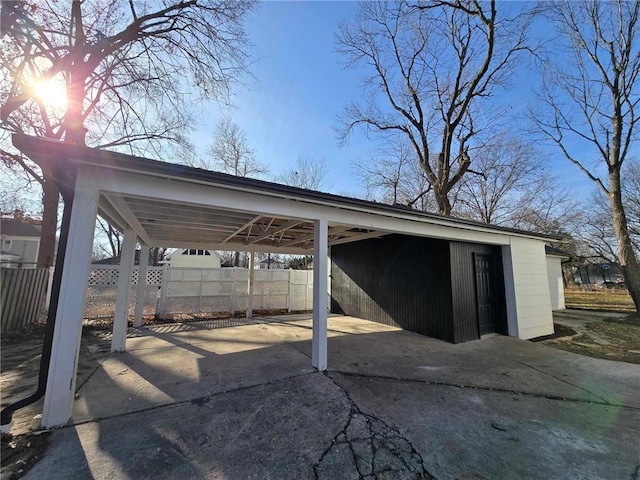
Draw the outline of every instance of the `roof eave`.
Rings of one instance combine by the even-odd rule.
[[[379,214],[437,225],[485,233],[508,235],[546,241],[561,239],[557,236],[495,226],[488,226],[479,222],[412,210],[380,203],[298,188],[261,180],[249,179],[161,161],[104,150],[100,150],[15,134],[12,139],[15,146],[26,154],[34,154],[51,159],[59,159],[62,155],[66,161],[131,173],[140,173],[166,179],[172,179],[214,186],[229,189],[267,195],[326,206],[348,209],[357,212]],[[82,150],[82,159],[77,155]]]

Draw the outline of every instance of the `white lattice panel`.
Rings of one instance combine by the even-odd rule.
[[[119,268],[109,267],[107,268],[91,268],[89,276],[89,285],[117,285],[118,280],[119,276]]]
[[[164,269],[161,267],[150,267],[147,272],[147,285],[155,285],[159,286],[162,284],[163,272]]]

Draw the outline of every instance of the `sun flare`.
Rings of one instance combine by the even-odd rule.
[[[38,81],[33,84],[33,89],[36,97],[39,98],[46,107],[56,110],[64,110],[67,106],[67,94],[65,86],[63,82],[53,79],[48,81]]]

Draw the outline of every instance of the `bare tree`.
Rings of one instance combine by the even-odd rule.
[[[369,199],[393,205],[404,205],[424,211],[433,210],[435,203],[431,191],[431,187],[426,176],[415,159],[415,154],[412,147],[402,142],[390,143],[386,148],[379,148],[376,153],[367,159],[355,160],[352,164],[352,169],[359,178],[366,190]]]
[[[255,256],[256,265],[263,262],[266,264],[266,269],[276,269],[278,264],[284,263],[284,256],[281,254],[269,253],[257,252]]]
[[[254,149],[250,147],[245,134],[238,125],[234,123],[228,118],[223,118],[216,124],[213,142],[209,149],[209,155],[213,163],[213,168],[224,173],[241,177],[260,177],[268,174],[268,167],[257,160]],[[240,265],[240,251],[234,253],[232,265],[236,267]]]
[[[583,256],[587,258],[597,259],[599,261],[605,260],[609,262],[619,263],[615,234],[612,227],[610,207],[607,197],[599,191],[593,193],[589,202],[589,206],[583,210],[581,218],[583,227],[579,233],[579,239],[581,243]]]
[[[598,189],[593,195],[588,207],[584,209],[582,220],[583,226],[580,237],[587,255],[612,262],[619,263],[616,234],[613,225],[609,198]],[[625,164],[622,171],[622,192],[631,243],[635,251],[640,251],[640,162],[631,160]]]
[[[169,143],[186,147],[185,130],[189,123],[193,91],[205,98],[225,98],[231,83],[246,69],[246,43],[242,22],[255,3],[250,0],[242,2],[208,1],[125,2],[117,0],[99,2],[42,0],[8,1],[1,3],[1,62],[0,89],[2,138],[1,152],[4,166],[23,169],[41,185],[43,193],[43,228],[38,263],[45,267],[52,263],[59,194],[49,171],[43,171],[11,147],[9,133],[18,132],[84,145],[157,151]],[[198,88],[194,91],[188,80]]]
[[[121,253],[123,237],[121,233],[105,220],[98,216],[96,227],[98,240],[97,249],[110,257],[119,257]],[[106,244],[101,241],[99,240],[106,240]]]
[[[628,159],[623,170],[623,178],[622,191],[623,201],[625,208],[630,236],[636,252],[640,251],[640,160],[636,159]]]
[[[286,185],[318,191],[330,188],[326,183],[326,178],[328,174],[327,163],[323,160],[318,160],[304,156],[298,156],[294,165],[277,176],[275,180]]]
[[[530,185],[538,180],[542,166],[540,157],[532,146],[521,139],[514,136],[504,134],[495,137],[487,144],[476,150],[474,167],[481,174],[470,176],[462,180],[460,190],[460,211],[463,215],[489,224],[500,225],[513,225],[523,210],[522,198]]]
[[[640,2],[630,2],[623,0],[604,2],[589,0],[545,4],[545,13],[556,27],[561,39],[553,44],[556,56],[546,64],[545,81],[538,105],[532,108],[532,117],[541,132],[559,148],[563,155],[593,181],[608,198],[621,269],[628,289],[638,310],[640,310],[640,267],[633,246],[623,199],[621,173],[625,160],[637,145],[640,95],[640,44],[637,38],[640,32]]]
[[[466,174],[471,172],[474,139],[498,118],[488,101],[499,87],[506,82],[518,53],[527,49],[525,34],[528,16],[516,15],[511,18],[498,14],[495,1],[485,2],[456,0],[434,1],[368,2],[362,4],[354,21],[341,25],[337,38],[337,48],[345,57],[348,66],[365,66],[372,73],[362,81],[369,100],[366,104],[351,103],[344,111],[339,133],[343,143],[354,128],[362,125],[369,131],[399,136],[409,141],[433,191],[439,214],[450,215],[452,210],[450,193]],[[378,97],[385,99],[384,104],[378,103]]]
[[[515,201],[518,207],[514,212],[511,220],[507,226],[546,234],[563,236],[575,236],[576,231],[581,228],[581,204],[569,187],[563,186],[557,177],[548,175],[543,172],[533,177]]]
[[[257,160],[254,149],[250,147],[245,134],[238,125],[227,118],[219,120],[215,128],[213,142],[209,149],[209,153],[215,169],[224,173],[242,177],[259,177],[268,174],[268,167]]]

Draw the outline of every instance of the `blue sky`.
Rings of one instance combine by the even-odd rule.
[[[334,34],[340,22],[349,18],[357,6],[355,2],[267,2],[260,5],[247,26],[256,61],[250,69],[254,79],[248,78],[246,86],[236,88],[232,99],[233,107],[223,108],[212,102],[205,111],[206,123],[199,129],[196,142],[202,152],[210,140],[216,120],[226,114],[244,130],[260,161],[269,165],[272,173],[278,173],[291,165],[299,155],[327,160],[334,192],[360,190],[350,173],[349,160],[362,154],[363,148],[370,148],[366,139],[356,137],[345,147],[338,146],[334,129],[337,116],[344,106],[358,94],[359,72],[344,69],[339,65],[340,57],[334,50]]]
[[[335,51],[334,35],[340,22],[351,19],[358,6],[356,2],[263,2],[252,15],[246,27],[256,60],[251,68],[252,78],[247,78],[246,86],[236,88],[232,99],[233,107],[227,109],[212,101],[205,106],[199,127],[193,138],[199,154],[203,155],[209,144],[215,123],[223,115],[228,116],[245,131],[249,142],[255,149],[259,160],[268,165],[272,173],[277,174],[292,164],[299,155],[326,160],[328,167],[332,193],[363,194],[363,188],[349,166],[353,160],[367,156],[375,147],[374,140],[369,140],[362,133],[354,135],[346,146],[339,147],[334,129],[339,114],[349,101],[357,99],[363,94],[359,87],[363,71],[342,68],[340,55]],[[554,150],[547,150],[550,154],[548,170],[575,189],[577,195],[586,196],[592,189],[592,184]],[[504,93],[504,100],[518,109],[528,102],[532,76],[524,64],[510,90]]]

